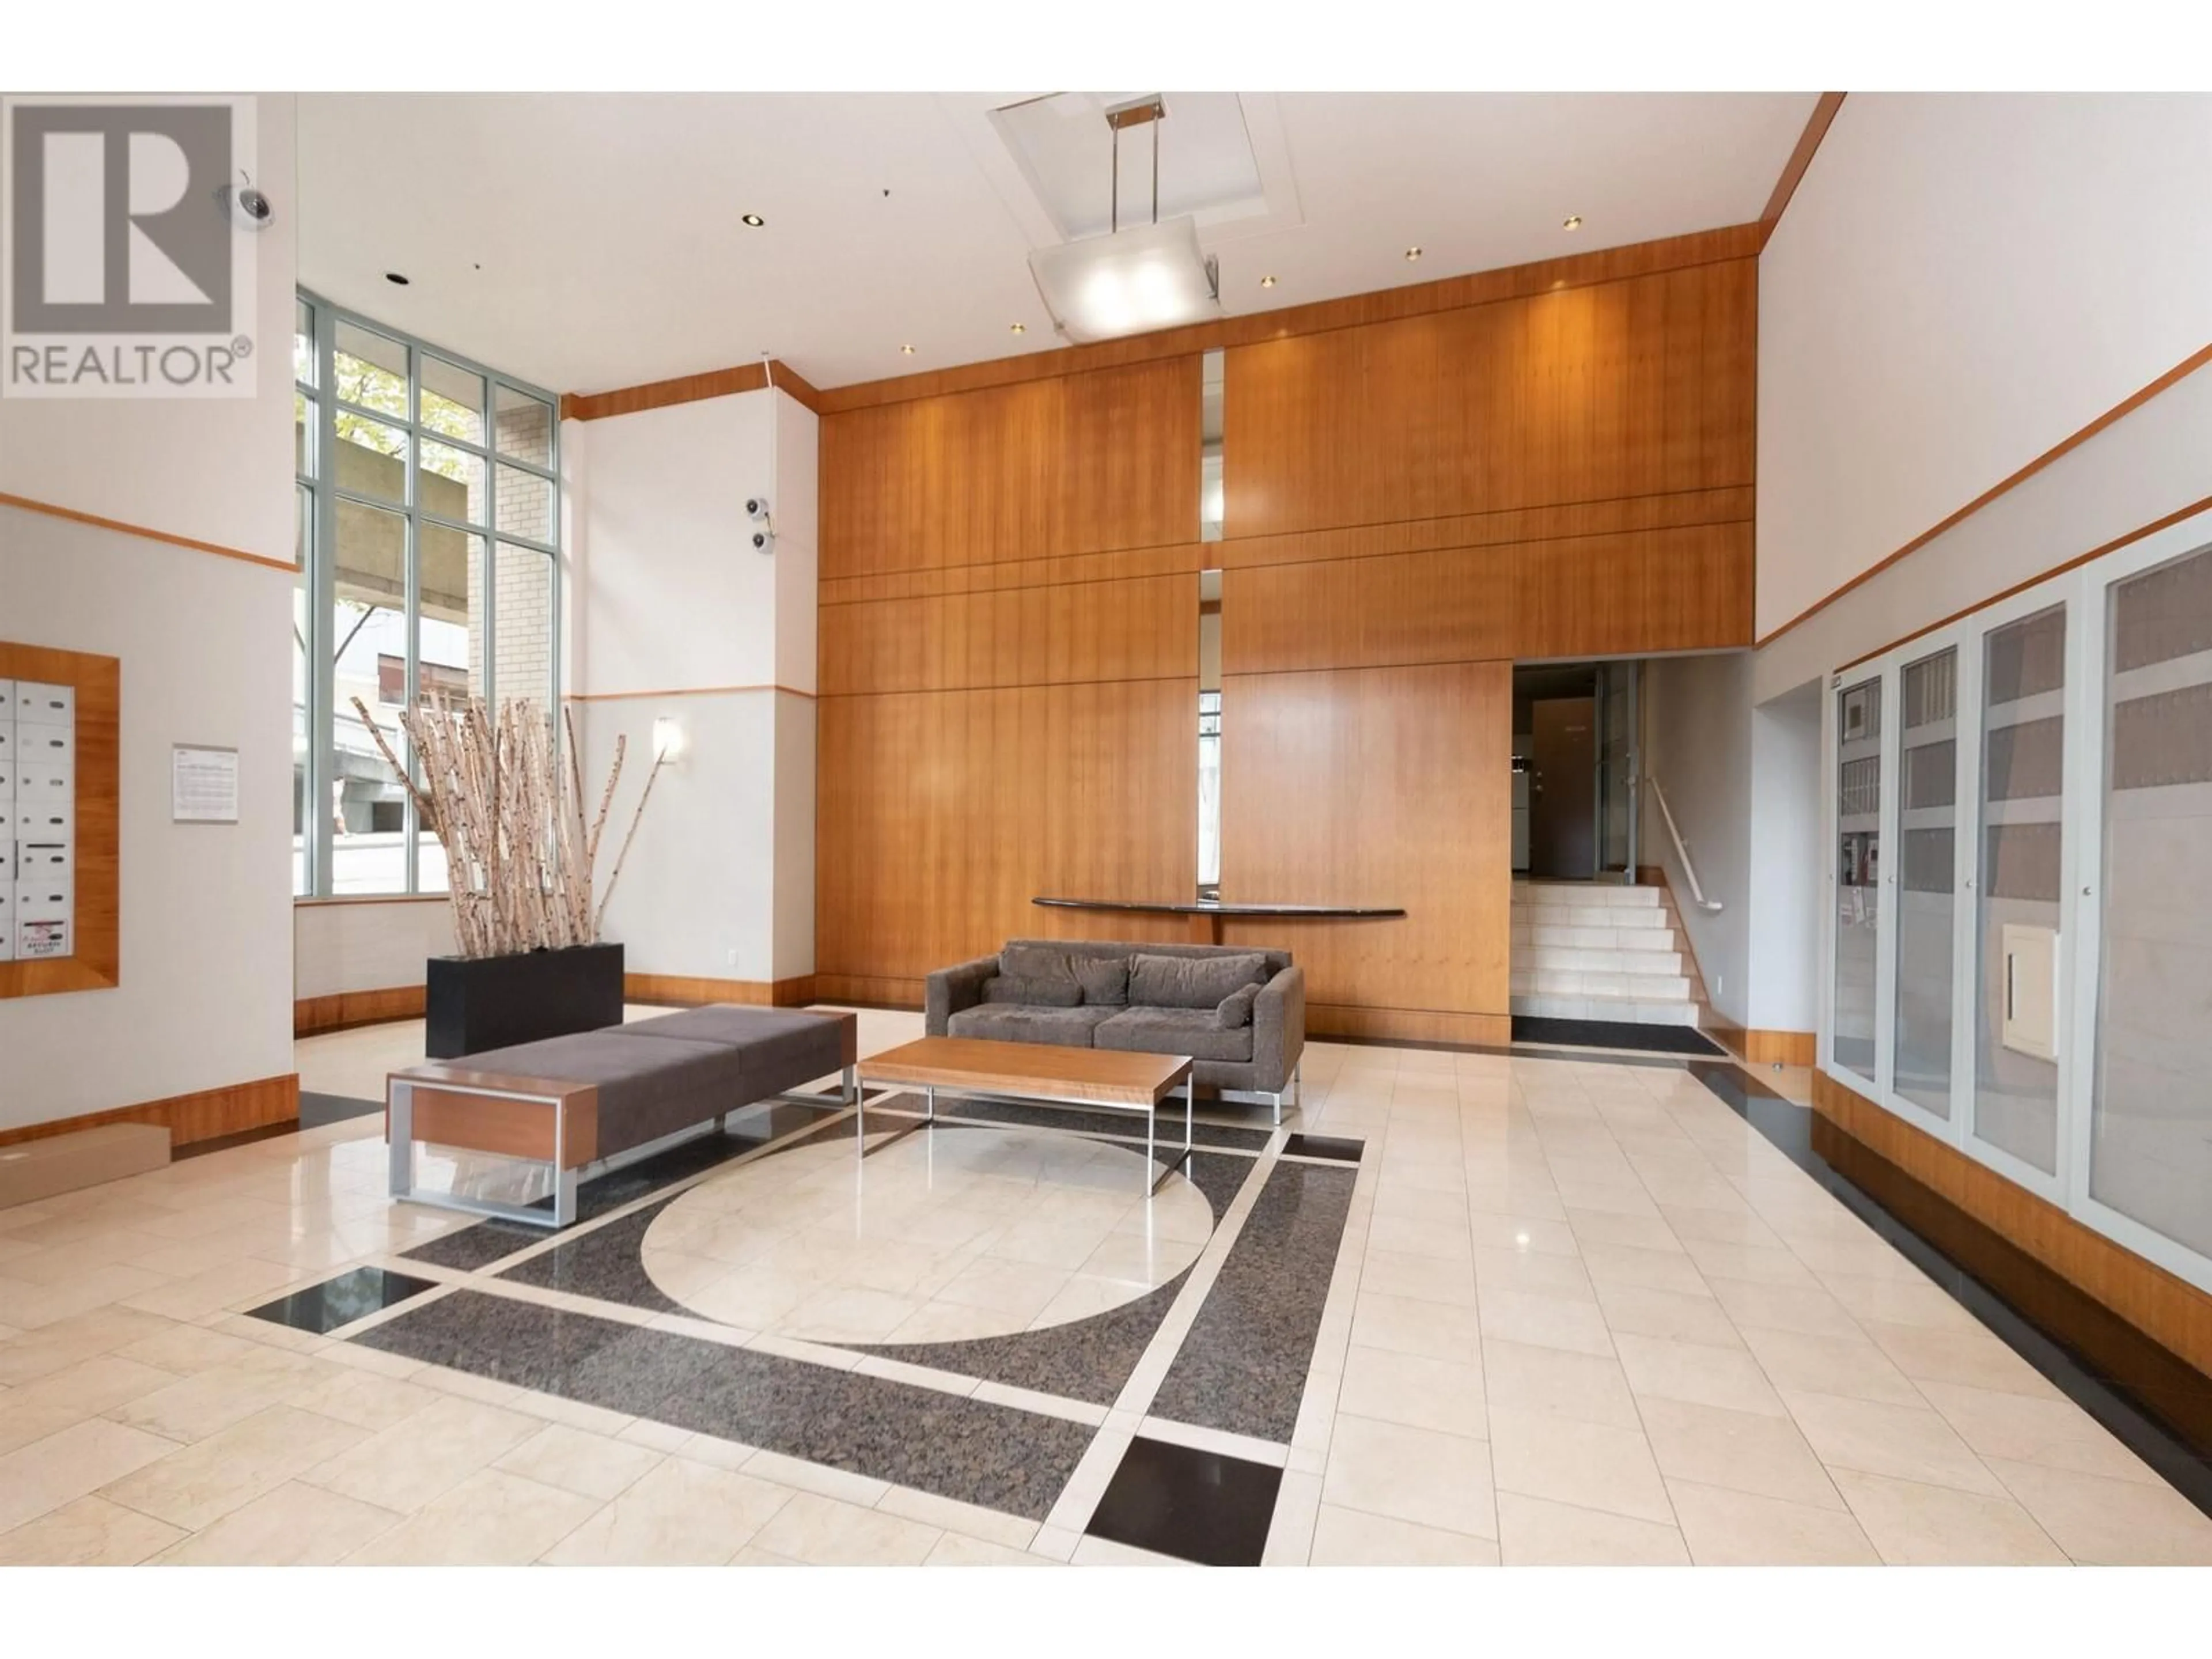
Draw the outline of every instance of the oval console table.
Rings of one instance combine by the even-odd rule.
[[[1188,918],[1189,943],[1218,945],[1223,944],[1222,924],[1225,919],[1271,919],[1291,921],[1339,920],[1379,920],[1401,918],[1407,915],[1404,908],[1291,904],[1230,903],[1215,902],[1157,902],[1038,896],[1032,900],[1036,906],[1093,911],[1172,915]]]

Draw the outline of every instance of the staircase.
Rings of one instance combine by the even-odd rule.
[[[1582,882],[1516,880],[1511,887],[1510,1009],[1516,1015],[1626,1023],[1698,1026],[1703,995],[1669,897],[1663,887]]]

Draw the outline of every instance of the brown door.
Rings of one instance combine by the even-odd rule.
[[[1587,879],[1595,875],[1595,741],[1594,699],[1584,697],[1541,700],[1533,703],[1534,750],[1529,783],[1530,817],[1529,867],[1531,875]]]

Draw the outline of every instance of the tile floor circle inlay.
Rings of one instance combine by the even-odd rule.
[[[1140,1150],[1077,1135],[1026,1128],[950,1126],[906,1134],[860,1159],[848,1138],[801,1147],[734,1168],[683,1194],[654,1219],[641,1243],[642,1267],[660,1291],[693,1313],[733,1326],[827,1343],[928,1343],[1005,1335],[1066,1323],[1133,1302],[1188,1269],[1212,1234],[1213,1212],[1203,1194],[1179,1171],[1146,1197],[1152,1175]]]

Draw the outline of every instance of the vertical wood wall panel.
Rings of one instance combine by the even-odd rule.
[[[1492,662],[1225,677],[1224,792],[1223,898],[1232,902],[1279,901],[1405,908],[1403,920],[1302,923],[1231,922],[1225,933],[1232,941],[1285,945],[1305,968],[1314,1030],[1345,1030],[1334,1009],[1503,1017],[1507,1012],[1510,852],[1510,665]]]

